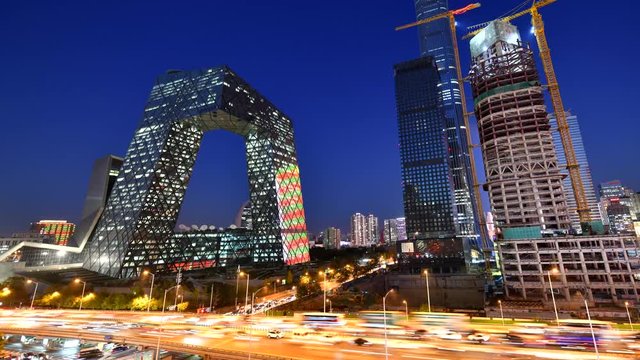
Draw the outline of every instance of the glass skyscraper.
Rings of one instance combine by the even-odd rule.
[[[463,242],[454,240],[457,233],[454,218],[454,198],[451,164],[449,158],[447,135],[444,130],[445,120],[443,105],[437,89],[440,82],[439,73],[433,57],[427,56],[394,65],[397,114],[399,127],[400,150],[402,169],[404,206],[407,236],[414,241],[424,241],[424,247],[418,246],[420,252],[428,253],[429,257],[454,256],[463,259]]]
[[[453,43],[450,32],[448,20],[445,18],[418,26],[420,55],[433,57],[437,66],[440,78],[437,89],[442,101],[445,119],[442,129],[446,133],[448,150],[447,158],[450,164],[451,174],[450,180],[453,186],[454,213],[452,214],[458,236],[470,236],[478,239],[480,230],[474,198],[470,159],[468,153],[466,132],[459,88],[457,79]],[[422,20],[449,10],[447,0],[414,0],[417,20]]]
[[[576,115],[567,114],[567,120],[580,173],[587,201],[590,211],[592,221],[597,221],[602,222],[602,216],[600,212],[589,165],[584,145],[578,120]],[[561,172],[567,176],[563,179],[563,184],[572,228],[578,233],[582,232],[580,221],[577,211],[577,207],[572,185],[566,169]],[[566,163],[566,159],[560,134],[557,130],[558,126],[556,118],[551,116],[550,123],[552,130],[553,141],[559,164],[563,167]]]

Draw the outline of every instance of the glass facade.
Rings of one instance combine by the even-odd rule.
[[[468,153],[466,132],[464,121],[453,46],[448,19],[445,18],[418,26],[420,52],[422,56],[430,56],[434,58],[440,77],[437,90],[442,100],[445,117],[445,121],[442,127],[446,134],[448,150],[447,158],[450,164],[451,174],[449,181],[453,183],[454,221],[458,235],[469,236],[479,241],[479,234],[480,228],[477,220],[474,196],[472,190],[472,179],[470,159]],[[417,20],[422,20],[449,10],[448,0],[414,0]]]
[[[452,176],[450,167],[446,134],[443,130],[445,121],[442,101],[437,92],[440,79],[433,57],[422,57],[417,59],[395,65],[396,102],[398,117],[403,183],[404,208],[407,234],[409,239],[455,237],[453,187],[450,180]]]
[[[572,141],[577,160],[582,181],[591,215],[592,221],[597,221],[602,222],[602,216],[600,213],[589,165],[585,149],[577,116],[567,113],[567,120]],[[567,169],[561,172],[566,175],[563,182],[571,224],[572,228],[578,233],[582,233],[579,216],[576,210],[577,207],[572,185]],[[563,167],[566,166],[566,159],[560,133],[557,131],[558,127],[557,121],[555,117],[550,117],[550,124],[552,131],[554,145],[559,164]]]
[[[278,263],[295,264],[309,260],[307,235],[291,120],[226,66],[202,71],[174,71],[160,77],[153,88],[142,118],[130,145],[104,211],[84,252],[84,268],[113,277],[129,277],[138,275],[142,268],[159,269],[176,269],[182,266],[168,250],[178,216],[204,132],[219,129],[231,131],[245,137],[252,219],[250,258],[253,263]]]

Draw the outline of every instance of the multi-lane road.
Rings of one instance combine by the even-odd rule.
[[[346,331],[324,332],[302,335],[293,327],[287,327],[277,319],[262,318],[252,322],[241,319],[231,321],[212,316],[205,318],[194,314],[183,315],[135,312],[54,311],[50,310],[0,310],[0,332],[7,334],[17,334],[56,338],[73,338],[94,341],[110,340],[151,348],[158,346],[164,350],[197,354],[209,359],[323,359],[351,360],[356,359],[454,359],[596,359],[593,350],[580,351],[552,348],[526,348],[491,340],[483,344],[461,340],[447,340],[432,338],[425,340],[405,339],[389,336],[387,342],[387,357],[385,353],[384,338],[380,332],[356,335]],[[628,352],[611,352],[602,348],[599,359],[633,359],[638,355]],[[266,331],[282,326],[284,335],[283,339],[269,339]],[[356,337],[364,337],[371,343],[366,346],[358,346],[352,342]]]

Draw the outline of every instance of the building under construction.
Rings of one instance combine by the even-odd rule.
[[[543,92],[532,51],[522,44],[516,27],[503,20],[492,22],[471,40],[472,65],[470,76],[474,99],[474,108],[478,123],[487,180],[486,184],[496,225],[502,231],[497,242],[507,298],[548,301],[553,287],[560,307],[574,307],[583,297],[593,303],[604,302],[640,301],[639,292],[640,279],[636,274],[640,268],[639,243],[636,237],[598,236],[568,236],[570,224],[567,203],[563,190],[563,178],[555,150]]]
[[[562,177],[555,151],[541,84],[532,51],[522,44],[516,27],[506,22],[494,21],[471,40],[472,65],[470,79],[473,91],[475,112],[477,118],[487,180],[485,187],[488,191],[496,225],[500,227],[505,238],[537,238],[544,232],[565,231],[569,224],[566,201],[563,190]]]

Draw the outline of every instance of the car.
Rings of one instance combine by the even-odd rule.
[[[469,334],[467,338],[469,341],[473,341],[481,343],[484,342],[489,341],[491,337],[489,334],[485,334],[477,332],[475,333]]]
[[[462,339],[462,335],[456,332],[449,330],[445,331],[444,331],[438,334],[438,336],[440,339],[449,340],[460,340]]]
[[[357,338],[353,341],[355,345],[362,346],[370,346],[371,344],[371,342],[363,338]]]
[[[276,329],[272,329],[268,331],[267,336],[270,339],[280,339],[284,337],[284,335],[280,330]]]
[[[114,347],[111,350],[112,353],[117,353],[129,350],[129,347],[125,345],[118,345]]]

